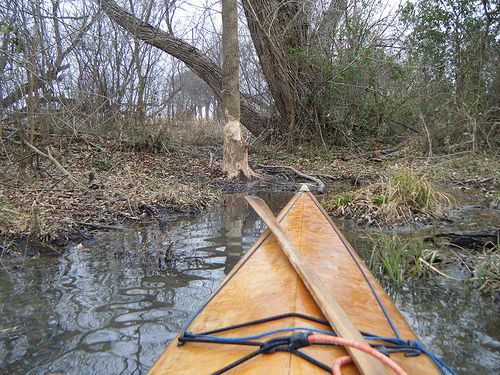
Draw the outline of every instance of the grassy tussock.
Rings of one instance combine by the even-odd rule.
[[[370,224],[376,223],[380,224],[405,223],[412,221],[417,215],[424,215],[428,217],[441,217],[444,213],[442,208],[451,204],[449,196],[439,191],[426,175],[407,168],[403,168],[388,176],[383,177],[379,182],[368,186],[357,191],[338,194],[327,197],[323,202],[325,209],[336,215],[345,216],[349,218],[368,222]]]
[[[483,254],[477,264],[474,268],[474,273],[477,285],[480,291],[484,294],[488,294],[492,295],[500,293],[500,238],[498,238],[493,248]]]
[[[418,259],[428,257],[421,241],[414,239],[409,239],[403,238],[394,234],[386,234],[379,232],[369,234],[368,237],[372,243],[372,252],[370,260],[370,267],[373,272],[378,275],[387,278],[391,283],[396,285],[400,284],[409,278],[416,277],[426,272]]]

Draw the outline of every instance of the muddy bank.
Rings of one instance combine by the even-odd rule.
[[[345,184],[345,189],[375,181],[388,171],[404,166],[425,169],[435,180],[459,183],[465,188],[478,184],[488,191],[494,191],[499,175],[498,169],[491,171],[492,159],[484,156],[461,155],[455,158],[425,159],[402,157],[384,159],[365,157],[346,157],[346,153],[320,152],[300,148],[292,155],[266,148],[251,149],[250,158],[251,165],[260,175],[260,180],[251,182],[226,181],[221,171],[222,151],[219,146],[176,146],[157,154],[148,150],[136,150],[118,142],[109,141],[96,144],[81,140],[76,140],[51,152],[72,178],[65,175],[48,160],[35,155],[31,168],[22,175],[13,159],[1,155],[0,161],[3,165],[0,188],[0,232],[2,253],[26,254],[26,244],[31,242],[50,253],[58,253],[57,247],[68,243],[87,239],[90,232],[97,230],[114,230],[155,216],[160,212],[194,213],[216,204],[223,192],[247,191],[257,184],[267,184],[274,189],[294,191],[300,181],[311,183],[314,188],[315,182],[291,173],[271,173],[262,166],[287,166],[327,184],[334,182]]]

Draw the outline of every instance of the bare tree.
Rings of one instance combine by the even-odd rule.
[[[223,48],[222,81],[223,93],[222,97],[226,122],[224,134],[223,169],[227,174],[229,178],[244,177],[250,179],[253,174],[248,164],[248,154],[247,147],[243,138],[240,125],[239,66],[239,52],[237,18],[237,0],[222,0],[222,13],[223,27],[222,44]]]

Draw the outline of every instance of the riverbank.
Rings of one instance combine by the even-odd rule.
[[[95,144],[87,140],[79,140],[51,152],[62,168],[45,158],[35,154],[31,169],[22,175],[13,159],[3,156],[0,161],[6,167],[2,172],[0,188],[0,236],[2,240],[2,253],[23,254],[19,244],[34,242],[48,246],[49,250],[72,241],[86,239],[90,230],[118,229],[130,222],[139,222],[161,210],[188,214],[198,212],[215,204],[220,198],[222,192],[249,189],[249,184],[227,181],[221,171],[222,151],[220,147],[180,145],[155,153],[151,149],[137,150],[118,142],[108,141]],[[381,176],[404,167],[425,172],[431,180],[441,183],[479,187],[484,190],[485,200],[498,201],[498,182],[500,178],[497,161],[486,155],[458,154],[430,158],[410,157],[407,153],[388,156],[378,153],[359,155],[348,155],[342,152],[324,152],[299,148],[293,155],[263,147],[250,149],[251,166],[260,174],[260,180],[267,180],[276,185],[285,184],[290,190],[290,182],[315,182],[289,171],[298,171],[327,184],[333,181],[345,181],[346,186],[358,186],[377,181]],[[276,173],[269,173],[268,166],[281,166],[292,167]]]

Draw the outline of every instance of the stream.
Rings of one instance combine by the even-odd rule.
[[[60,256],[43,256],[38,258],[6,257],[0,259],[0,374],[143,374],[151,366],[194,311],[199,307],[266,227],[246,205],[241,192],[225,195],[225,203],[197,216],[177,215],[131,227],[127,230],[96,234],[93,238],[80,245],[74,244]],[[463,283],[440,276],[405,283],[401,288],[386,288],[404,316],[425,345],[449,364],[457,373],[483,374],[498,373],[500,369],[500,330],[499,307],[488,297],[480,296],[478,292],[465,293]],[[482,209],[471,203],[456,214],[461,225],[441,227],[444,231],[498,227],[498,211]],[[344,223],[339,224],[365,261],[369,255],[363,229]],[[276,214],[290,198],[293,193],[258,191],[258,195],[267,201]],[[440,228],[422,227],[422,237]]]

